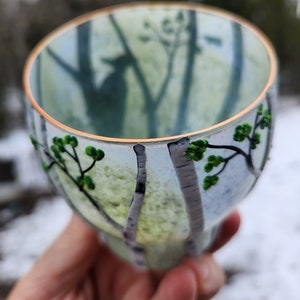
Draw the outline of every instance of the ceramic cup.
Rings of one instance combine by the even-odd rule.
[[[101,233],[102,238],[113,251],[139,268],[166,269],[178,264],[185,256],[198,256],[211,245],[217,234],[219,225],[253,187],[261,173],[268,158],[272,137],[276,91],[276,56],[268,40],[259,30],[241,18],[219,9],[195,4],[179,3],[136,3],[106,8],[82,16],[68,23],[47,36],[32,52],[25,67],[24,78],[25,93],[28,99],[28,111],[32,143],[41,157],[43,166],[56,187],[65,197],[75,212]]]

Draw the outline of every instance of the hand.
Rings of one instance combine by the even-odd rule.
[[[222,227],[219,238],[216,242],[211,251],[196,259],[187,258],[178,266],[165,272],[155,272],[138,271],[112,254],[105,245],[98,240],[97,234],[77,217],[73,216],[68,226],[64,231],[46,252],[36,263],[32,269],[15,287],[9,296],[7,300],[57,300],[61,299],[106,300],[198,300],[209,299],[218,292],[224,283],[224,273],[212,256],[212,252],[223,246],[237,231],[240,223],[240,215],[236,212],[226,219]]]

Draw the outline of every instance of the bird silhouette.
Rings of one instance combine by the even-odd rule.
[[[128,55],[122,55],[112,59],[102,59],[103,62],[111,66],[112,70],[103,81],[99,88],[95,92],[95,99],[88,99],[88,113],[91,118],[93,125],[99,134],[107,136],[119,137],[122,136],[122,132],[126,110],[127,84],[125,78],[125,72],[127,68],[131,64],[132,60]]]

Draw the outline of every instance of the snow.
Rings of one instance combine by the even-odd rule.
[[[221,265],[235,273],[230,282],[214,300],[280,300],[284,299],[299,300],[300,264],[300,186],[299,182],[300,176],[300,157],[299,153],[300,143],[299,127],[300,117],[300,106],[295,103],[286,107],[280,106],[275,133],[271,158],[262,177],[253,191],[239,207],[243,219],[240,231],[231,242],[218,252],[216,256]]]
[[[242,217],[242,227],[234,239],[216,254],[216,258],[230,275],[228,283],[213,300],[299,300],[300,264],[300,158],[298,154],[300,146],[300,136],[299,132],[300,120],[300,99],[293,101],[285,101],[280,104],[270,161],[267,165],[266,169],[255,188],[239,206]],[[0,260],[0,281],[18,279],[29,269],[37,258],[67,224],[71,211],[62,198],[56,197],[46,201],[41,200],[32,214],[18,218],[9,224],[4,231],[0,232],[0,252],[2,256]]]
[[[26,188],[36,186],[40,188],[46,188],[49,184],[47,178],[44,173],[40,172],[41,171],[40,162],[38,159],[35,159],[36,155],[31,144],[28,134],[25,130],[17,129],[10,132],[9,136],[0,142],[0,155],[1,159],[5,159],[14,161],[15,165],[15,170],[16,179],[22,188]]]
[[[66,225],[71,214],[71,212],[69,208],[62,198],[56,197],[53,199],[41,199],[33,213],[27,216],[21,217],[12,222],[4,232],[0,232],[0,237],[1,243],[0,248],[0,252],[3,258],[0,261],[0,281],[13,281],[24,275],[30,268],[39,255],[45,250]]]

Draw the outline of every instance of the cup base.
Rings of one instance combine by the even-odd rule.
[[[179,264],[184,258],[189,256],[187,252],[186,241],[180,240],[171,240],[167,242],[163,242],[145,245],[143,252],[138,254],[143,257],[142,261],[137,259],[136,253],[132,253],[132,248],[125,244],[124,240],[101,232],[99,233],[99,237],[117,256],[133,265],[138,269],[145,270],[156,270],[156,271],[169,269]],[[198,257],[205,251],[210,248],[218,236],[220,230],[221,224],[218,224],[202,232],[200,239],[200,244],[198,247],[199,252]]]

